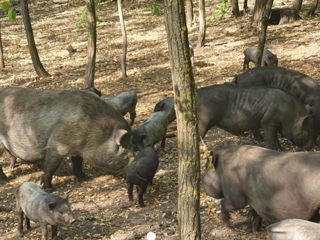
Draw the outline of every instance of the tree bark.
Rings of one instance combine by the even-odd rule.
[[[244,0],[244,3],[243,8],[246,13],[248,11],[248,7],[247,2],[249,0]]]
[[[40,60],[36,46],[34,39],[34,37],[30,18],[28,6],[28,1],[26,0],[20,0],[20,1],[22,16],[24,24],[27,37],[28,44],[30,53],[34,68],[36,72],[39,77],[46,77],[51,75],[44,69],[44,68]]]
[[[301,10],[302,5],[302,1],[304,0],[295,0],[293,6],[293,8],[297,10]]]
[[[315,0],[315,4],[314,7],[312,7],[308,13],[309,16],[311,16],[315,15],[315,12],[319,4],[319,0]]]
[[[206,29],[206,24],[205,7],[205,0],[199,0],[199,31],[197,47],[203,47],[205,45]]]
[[[4,60],[3,49],[2,41],[1,32],[1,21],[0,24],[0,59],[1,57],[0,62],[0,69],[1,69],[5,68],[5,64]]]
[[[186,19],[188,28],[190,28],[192,26],[194,18],[193,9],[193,4],[192,0],[185,0],[186,12]]]
[[[201,239],[200,222],[200,214],[199,210],[200,206],[200,170],[199,147],[199,140],[196,98],[196,89],[191,64],[189,52],[188,34],[185,19],[184,0],[165,0],[166,11],[165,15],[167,36],[172,74],[173,87],[175,100],[175,107],[177,118],[178,146],[179,162],[178,176],[179,180],[178,213],[179,231],[180,239],[189,240]]]
[[[274,0],[268,0],[264,11],[262,19],[261,28],[259,35],[259,41],[257,49],[257,58],[258,60],[256,66],[261,66],[261,64],[264,48],[265,43],[266,39],[266,35],[268,23],[271,12],[273,1]]]
[[[95,7],[94,0],[86,0],[87,18],[88,38],[88,48],[87,65],[85,75],[85,88],[94,88],[95,67],[96,59],[96,43],[97,39],[96,28],[96,20]]]
[[[253,22],[256,26],[257,25],[261,22],[262,17],[267,1],[268,0],[256,0],[255,2],[253,18]]]
[[[233,16],[238,17],[240,17],[240,13],[239,8],[238,0],[231,0],[231,4]]]
[[[122,78],[127,78],[126,66],[127,48],[127,38],[126,29],[123,17],[122,4],[122,0],[117,0],[118,6],[119,18],[121,27],[122,35],[123,46],[122,47],[123,51],[121,59],[121,64]]]

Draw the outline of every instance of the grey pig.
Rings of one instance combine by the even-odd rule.
[[[168,123],[168,117],[166,112],[160,111],[161,112],[156,112],[152,114],[148,120],[139,126],[135,129],[132,129],[131,134],[131,141],[132,145],[137,146],[139,150],[140,149],[141,149],[148,146],[152,147],[161,140],[161,148],[165,147],[166,134]]]
[[[113,108],[97,96],[89,92],[77,90],[65,90],[61,91],[47,90],[38,90],[30,88],[2,88],[0,92],[0,141],[8,151],[15,156],[26,161],[32,161],[43,160],[44,171],[45,173],[42,179],[45,188],[52,188],[52,177],[62,160],[67,157],[71,157],[74,174],[79,178],[83,178],[82,165],[83,159],[100,167],[104,167],[108,172],[115,175],[122,173],[129,160],[126,155],[125,147],[129,148],[130,132],[130,128],[126,120]]]
[[[251,61],[257,64],[258,61],[257,56],[257,47],[250,47],[244,50],[244,57],[245,55],[243,66],[243,70],[248,69],[249,69],[249,62]],[[273,53],[266,49],[264,49],[262,58],[261,65],[262,67],[267,66],[276,66],[278,65],[278,61],[277,56],[273,54]]]
[[[320,193],[318,190],[318,184],[320,180],[320,152],[280,152],[260,147],[247,145],[241,146],[229,146],[218,150],[213,153],[212,164],[210,164],[203,178],[202,183],[207,194],[218,199],[222,198],[221,205],[222,220],[229,225],[229,211],[242,209],[249,204],[256,214],[253,223],[253,230],[257,230],[260,226],[262,218],[268,223],[272,223],[289,218],[296,218],[308,220],[312,220],[314,216],[319,214],[320,202]]]
[[[140,207],[144,207],[145,205],[143,199],[143,195],[145,192],[148,184],[152,185],[152,180],[155,174],[158,167],[159,162],[157,152],[151,147],[146,147],[141,150],[132,162],[128,165],[126,172],[126,178],[128,193],[129,200],[133,202],[133,186],[136,185],[138,194],[138,199]]]
[[[302,73],[292,70],[280,67],[265,67],[263,68],[255,68],[247,71],[241,74],[235,76],[234,81],[237,87],[247,88],[248,87],[259,86],[263,86],[273,88],[277,88],[282,90],[294,97],[309,109],[314,119],[315,127],[315,132],[320,135],[320,87],[318,81]]]
[[[269,240],[320,240],[320,224],[300,219],[287,219],[270,225],[265,229],[267,229],[268,237]]]
[[[53,194],[47,193],[41,189],[38,185],[32,182],[24,182],[19,188],[16,194],[16,204],[17,212],[19,217],[18,228],[21,237],[23,235],[23,218],[25,214],[27,229],[29,230],[31,229],[30,224],[30,220],[36,222],[40,222],[40,226],[42,235],[42,240],[48,240],[48,234],[47,225],[51,225],[52,231],[52,239],[56,239],[57,235],[57,225],[65,225],[72,224],[75,220],[73,217],[68,200],[68,198],[62,198],[58,196]]]
[[[118,111],[124,116],[125,114],[129,112],[130,116],[130,120],[129,124],[132,125],[133,125],[136,116],[136,112],[137,96],[136,91],[125,91],[127,92],[123,92],[114,97],[105,99],[103,100],[108,103]]]

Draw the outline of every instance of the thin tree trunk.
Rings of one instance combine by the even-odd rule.
[[[199,31],[197,47],[203,47],[205,45],[206,29],[206,24],[205,7],[205,0],[199,0]]]
[[[238,17],[240,17],[240,13],[239,8],[238,0],[231,0],[231,4],[233,16]]]
[[[178,213],[179,231],[180,239],[189,240],[197,240],[201,239],[200,222],[200,214],[199,210],[200,206],[200,170],[199,147],[199,140],[196,98],[196,89],[191,64],[189,52],[188,34],[185,19],[184,0],[165,0],[166,11],[165,18],[167,36],[172,74],[173,88],[175,100],[175,107],[177,118],[178,145],[179,163],[178,176],[179,180],[178,203]]]
[[[259,25],[259,23],[261,23],[262,16],[267,2],[267,0],[256,0],[255,2],[253,18],[253,22],[255,25]]]
[[[194,18],[193,9],[193,4],[192,0],[185,0],[186,12],[186,20],[188,28],[190,28],[192,26]]]
[[[36,46],[34,39],[34,37],[30,18],[28,6],[28,1],[26,0],[20,0],[21,10],[24,24],[27,37],[28,44],[30,53],[34,68],[36,72],[39,77],[46,77],[51,75],[44,69],[44,68],[40,60]]]
[[[311,16],[315,15],[315,12],[319,4],[319,0],[315,0],[315,4],[313,8],[312,7],[308,13],[309,16]]]
[[[0,24],[0,59],[1,57],[0,62],[0,69],[1,69],[5,68],[5,64],[4,60],[3,49],[2,41],[1,32],[1,21]]]
[[[85,75],[85,88],[94,88],[95,67],[96,59],[96,43],[97,39],[96,28],[96,20],[95,7],[94,0],[86,0],[87,17],[88,37],[88,48],[87,65]]]
[[[247,2],[249,0],[244,0],[244,3],[243,8],[246,13],[248,11],[248,7]]]
[[[266,35],[268,24],[269,19],[271,12],[273,1],[274,0],[268,0],[266,4],[265,10],[263,14],[261,28],[261,30],[259,34],[259,41],[257,49],[257,59],[258,59],[256,67],[257,66],[261,66],[261,64],[264,48],[265,43],[266,39]]]
[[[122,78],[127,78],[126,67],[127,48],[127,38],[126,29],[123,17],[122,4],[122,0],[117,0],[118,5],[118,9],[120,22],[121,27],[122,35],[123,46],[122,47],[123,51],[121,59],[121,64]]]
[[[295,0],[293,6],[293,8],[297,10],[301,10],[302,5],[302,1],[304,0]]]

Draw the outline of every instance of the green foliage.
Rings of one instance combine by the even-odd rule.
[[[12,6],[11,0],[7,0],[3,2],[2,1],[1,7],[3,11],[8,11],[8,16],[9,20],[15,20],[16,18],[16,11]]]
[[[151,3],[149,6],[151,10],[151,14],[153,15],[157,15],[159,16],[163,14],[162,11],[162,7],[160,7],[157,3],[153,2],[155,3]]]
[[[77,22],[76,22],[75,26],[78,27],[85,27],[87,22],[87,10],[86,6],[83,10],[81,15],[82,15],[80,20]],[[97,9],[101,1],[102,0],[95,0],[94,5],[95,3],[95,10]],[[96,14],[96,21],[98,24],[104,22],[100,20]]]
[[[217,18],[221,18],[224,15],[228,8],[227,3],[226,4],[225,0],[221,0],[221,1],[218,7],[219,10],[214,12],[209,18],[209,21],[213,21],[219,19]]]

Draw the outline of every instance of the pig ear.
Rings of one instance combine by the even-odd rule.
[[[311,120],[311,116],[306,116],[302,118],[301,121],[301,125],[304,130],[308,125],[309,127],[309,124]]]
[[[116,143],[116,144],[120,146],[121,144],[121,140],[128,132],[127,130],[123,129],[118,129],[118,130],[114,132],[113,136]]]

